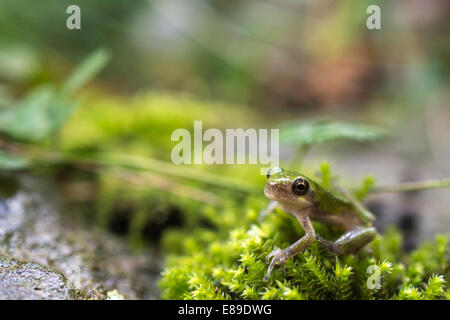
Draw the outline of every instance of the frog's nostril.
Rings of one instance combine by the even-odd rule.
[[[267,173],[267,178],[270,178],[271,175],[277,173],[281,172],[283,170],[279,167],[272,167],[274,168],[270,168]]]

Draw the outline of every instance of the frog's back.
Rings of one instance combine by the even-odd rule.
[[[311,219],[331,225],[342,230],[349,230],[359,226],[364,226],[371,225],[375,219],[374,215],[365,208],[357,201],[336,190],[332,189],[324,188],[316,184],[315,189],[315,193],[313,197],[314,203]]]

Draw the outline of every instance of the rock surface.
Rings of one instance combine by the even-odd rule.
[[[76,222],[58,198],[58,190],[48,183],[29,176],[23,176],[17,179],[0,176],[0,299],[106,299],[109,291],[116,290],[127,299],[154,299],[158,297],[157,281],[161,267],[160,260],[154,252],[143,254],[135,254],[116,238]]]
[[[60,273],[45,266],[36,263],[30,262],[25,263],[3,257],[0,256],[0,297],[3,299],[23,300],[24,299],[56,299],[60,300],[65,299],[87,299],[88,295],[77,289]]]

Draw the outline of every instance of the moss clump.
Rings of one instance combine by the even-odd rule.
[[[356,254],[338,257],[325,251],[318,242],[314,244],[304,252],[288,261],[284,272],[279,268],[275,269],[269,281],[264,283],[263,278],[268,268],[264,258],[276,246],[283,248],[302,236],[303,232],[294,219],[279,210],[264,219],[262,223],[257,222],[257,210],[249,209],[242,217],[241,225],[222,236],[209,230],[199,230],[188,235],[183,232],[171,232],[165,238],[167,250],[178,253],[170,256],[160,282],[163,298],[170,299],[440,299],[449,298],[448,281],[449,263],[447,238],[439,234],[434,241],[426,243],[410,254],[403,252],[401,248],[401,235],[393,228],[389,228],[383,235],[376,238],[367,249]],[[320,224],[314,224],[317,233],[332,239],[339,235],[330,227]],[[367,283],[374,283],[373,270],[379,271],[380,287],[369,287]],[[369,269],[373,264],[379,268]]]

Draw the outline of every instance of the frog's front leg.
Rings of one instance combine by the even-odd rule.
[[[296,218],[302,226],[305,232],[304,236],[288,247],[282,250],[278,248],[274,249],[268,256],[267,254],[266,260],[272,259],[269,265],[267,273],[264,278],[264,282],[269,279],[270,275],[276,264],[284,265],[288,259],[296,255],[300,252],[304,250],[312,244],[316,240],[315,236],[315,232],[310,220],[307,216],[300,216]]]
[[[326,248],[336,254],[347,254],[359,251],[363,247],[375,238],[377,232],[374,227],[359,227],[345,233],[339,238],[334,242],[329,241],[324,239],[317,235],[314,237]]]
[[[264,217],[271,213],[273,211],[274,211],[277,206],[279,206],[278,202],[276,201],[271,200],[266,208],[260,211],[258,219],[260,221],[262,221]]]

